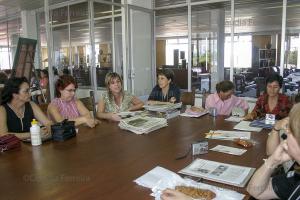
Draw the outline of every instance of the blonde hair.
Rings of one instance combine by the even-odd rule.
[[[123,95],[124,95],[123,88],[123,81],[121,77],[118,73],[114,72],[110,72],[106,74],[105,81],[106,88],[110,99],[112,100],[113,98],[112,94],[109,88],[109,87],[113,80],[117,79],[120,80],[122,86],[121,93]]]
[[[300,145],[300,103],[296,103],[298,104],[295,104],[289,114],[289,127],[293,135],[294,135]]]

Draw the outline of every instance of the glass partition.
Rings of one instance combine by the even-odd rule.
[[[279,73],[281,42],[282,9],[282,0],[270,1],[264,0],[259,2],[250,2],[237,1],[235,7],[235,18],[234,23],[235,27],[234,48],[234,81],[236,88],[236,94],[240,96],[255,97],[259,96],[264,91],[265,85],[265,78],[271,73]],[[230,32],[231,26],[229,18],[230,16],[229,10],[226,14],[226,30],[225,53],[225,69],[230,67],[230,59],[228,59],[230,48]]]

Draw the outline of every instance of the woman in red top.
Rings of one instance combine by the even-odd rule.
[[[283,79],[280,75],[276,74],[271,74],[266,80],[266,92],[259,97],[254,108],[252,112],[248,114],[245,118],[247,120],[253,120],[257,118],[260,118],[265,117],[266,114],[274,114],[277,120],[283,119],[283,118],[287,117],[292,106],[292,105],[287,96],[280,93],[279,93],[282,86],[283,80]]]

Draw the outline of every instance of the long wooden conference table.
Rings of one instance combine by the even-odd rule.
[[[175,172],[179,171],[192,162],[194,158],[199,158],[256,168],[260,166],[265,155],[265,145],[267,136],[266,132],[258,133],[252,133],[252,138],[257,144],[241,156],[236,156],[210,151],[206,154],[194,157],[190,155],[180,160],[174,159],[187,153],[190,144],[203,138],[205,133],[213,129],[232,130],[235,123],[225,121],[222,116],[215,118],[208,115],[199,118],[193,118],[177,117],[167,121],[169,126],[145,135],[139,135],[120,129],[116,123],[104,121],[95,128],[80,127],[77,136],[64,142],[58,142],[48,141],[37,147],[33,147],[29,144],[22,144],[21,149],[0,153],[0,199],[6,200],[15,199],[88,199],[116,200],[120,199],[135,200],[153,200],[150,190],[137,185],[134,180],[155,167],[160,166]],[[232,141],[209,140],[209,149],[219,144],[241,148]],[[240,188],[208,181],[203,182],[238,191],[247,194],[245,188]]]

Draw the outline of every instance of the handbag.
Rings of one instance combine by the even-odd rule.
[[[7,134],[5,135],[0,137],[0,151],[3,152],[11,149],[20,148],[21,144],[19,138],[12,134]]]
[[[55,141],[63,141],[73,137],[76,136],[75,122],[73,121],[68,121],[66,118],[64,121],[51,125],[52,139]]]

